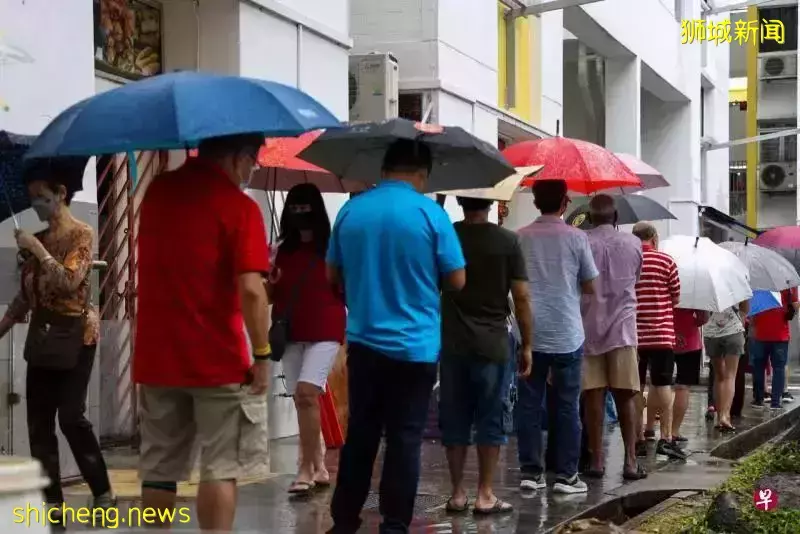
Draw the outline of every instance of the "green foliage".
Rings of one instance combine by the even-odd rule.
[[[709,503],[720,493],[727,492],[735,493],[742,504],[740,511],[742,520],[746,526],[744,531],[750,534],[797,534],[800,530],[800,510],[783,508],[770,512],[759,511],[752,503],[752,497],[756,482],[763,477],[776,474],[794,473],[800,475],[800,443],[790,442],[782,445],[763,447],[748,457],[737,466],[729,479],[710,494]],[[711,532],[706,523],[707,507],[700,510],[693,510],[682,517],[670,517],[668,528],[644,529],[651,532],[670,532],[690,534],[707,534]]]

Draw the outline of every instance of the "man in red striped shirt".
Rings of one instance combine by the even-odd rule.
[[[677,459],[685,459],[686,455],[671,438],[673,392],[672,388],[675,358],[674,353],[675,342],[674,309],[678,304],[680,296],[680,283],[677,266],[672,257],[658,250],[658,232],[651,223],[641,222],[634,225],[633,232],[642,242],[643,260],[641,275],[636,285],[637,305],[637,324],[640,382],[643,391],[649,366],[651,385],[648,397],[648,426],[643,435],[644,439],[655,439],[654,426],[655,413],[660,413],[660,430],[661,438],[658,442],[656,452]],[[639,441],[637,448],[640,453],[645,453],[644,441]]]

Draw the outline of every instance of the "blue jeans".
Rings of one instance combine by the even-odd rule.
[[[772,368],[772,385],[771,408],[781,408],[782,396],[786,383],[786,366],[788,362],[788,342],[768,342],[752,340],[750,350],[750,355],[752,367],[754,396],[757,403],[763,403],[765,395],[765,380],[766,364],[769,358]]]
[[[535,475],[544,472],[542,427],[545,416],[544,401],[548,371],[552,368],[553,390],[556,396],[556,412],[555,417],[556,427],[549,431],[556,432],[557,453],[555,470],[558,477],[570,478],[577,473],[580,455],[581,429],[579,410],[579,399],[581,391],[581,367],[583,352],[583,347],[572,353],[553,354],[533,352],[533,372],[527,380],[519,379],[519,399],[516,408],[519,463],[523,472]]]
[[[440,386],[439,425],[442,432],[442,442],[444,446],[467,446],[473,443],[472,437],[474,428],[474,441],[477,445],[498,446],[507,444],[507,435],[511,432],[511,412],[509,395],[510,381],[508,377],[509,365],[505,362],[501,363],[477,360],[466,355],[449,355],[442,355],[440,366]]]

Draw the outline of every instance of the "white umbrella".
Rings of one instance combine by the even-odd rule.
[[[752,292],[749,283],[748,269],[743,262],[732,253],[715,244],[707,238],[684,236],[673,236],[663,241],[658,249],[673,257],[678,267],[681,286],[681,292],[679,308],[719,312],[751,298]]]
[[[777,252],[754,244],[729,241],[720,244],[720,246],[733,253],[748,267],[751,287],[755,290],[780,291],[794,287],[800,286],[800,276],[791,263]]]

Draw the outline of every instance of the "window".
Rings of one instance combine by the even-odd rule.
[[[759,21],[761,25],[763,20],[781,20],[785,29],[785,42],[781,44],[774,40],[770,40],[764,41],[759,44],[759,53],[797,50],[798,36],[798,6],[793,6],[766,8],[759,9]]]

